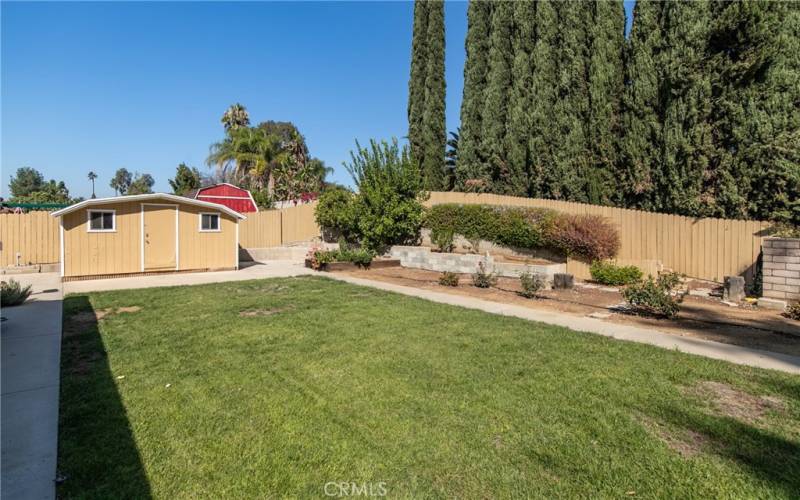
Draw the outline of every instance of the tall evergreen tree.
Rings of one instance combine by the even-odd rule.
[[[424,155],[423,126],[423,116],[425,109],[425,82],[428,70],[428,25],[429,2],[422,0],[417,0],[414,4],[414,13],[411,62],[409,85],[408,110],[408,120],[409,124],[408,137],[412,159],[418,163]]]
[[[522,196],[531,195],[530,164],[531,160],[529,145],[531,122],[530,118],[533,74],[532,60],[535,43],[536,2],[518,1],[513,4],[513,32],[511,45],[513,56],[511,68],[511,81],[508,105],[505,144],[507,151],[508,176],[500,191],[510,195]]]
[[[664,5],[660,0],[637,0],[633,13],[633,21],[626,52],[625,64],[624,121],[620,165],[623,171],[618,179],[620,196],[617,201],[620,205],[649,210],[655,209],[653,201],[654,176],[660,170],[662,149],[662,114],[660,84],[660,67],[659,60],[662,41],[661,13]]]
[[[470,1],[468,9],[468,30],[465,44],[466,54],[463,95],[461,109],[461,133],[459,143],[459,153],[456,168],[456,187],[461,190],[483,191],[488,188],[488,173],[484,169],[484,160],[480,152],[484,107],[484,93],[488,70],[488,53],[492,3],[481,1]]]
[[[590,163],[587,175],[586,198],[591,204],[610,204],[617,189],[619,158],[619,139],[621,131],[621,96],[623,92],[623,60],[625,17],[624,7],[621,0],[603,0],[590,3],[592,18],[590,29],[590,45],[588,67],[589,113],[587,123],[587,136],[589,143]]]
[[[661,53],[660,63],[664,69],[663,83],[666,87],[663,133],[663,165],[658,175],[656,194],[656,209],[673,213],[708,216],[719,214],[713,190],[715,173],[712,168],[713,150],[710,119],[712,110],[711,77],[707,70],[705,59],[711,21],[709,0],[667,2],[664,7],[663,20],[665,50]]]
[[[425,79],[425,104],[422,116],[422,136],[423,142],[422,157],[420,161],[426,188],[430,190],[443,189],[445,182],[445,159],[447,135],[446,129],[445,100],[446,85],[445,80],[445,41],[444,4],[442,0],[428,0],[427,42],[427,65]]]
[[[554,172],[555,159],[554,148],[559,147],[559,132],[553,123],[554,111],[557,98],[558,70],[557,62],[558,44],[558,22],[556,6],[552,0],[541,0],[536,3],[534,30],[535,42],[532,53],[531,64],[533,71],[531,80],[529,148],[530,154],[530,195],[538,197],[552,197],[554,192],[560,192],[561,181]]]
[[[485,107],[482,124],[481,150],[486,160],[485,171],[489,173],[493,192],[503,192],[508,184],[510,174],[505,143],[508,102],[511,91],[511,69],[512,49],[511,40],[513,21],[513,3],[509,0],[501,0],[495,3],[491,16],[491,23],[489,43],[487,84],[485,90]]]
[[[558,64],[557,96],[554,107],[554,124],[557,128],[558,134],[552,170],[548,172],[548,197],[585,202],[589,175],[590,153],[588,146],[586,130],[589,113],[589,93],[588,82],[589,40],[588,31],[591,21],[591,4],[587,2],[561,2],[556,4],[560,30],[556,55]]]

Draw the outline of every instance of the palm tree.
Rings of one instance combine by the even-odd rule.
[[[221,119],[222,122],[226,131],[231,131],[243,127],[248,127],[250,124],[249,115],[245,107],[239,103],[235,103],[226,110]]]
[[[211,146],[207,164],[216,167],[222,176],[231,175],[237,184],[245,184],[260,189],[267,187],[271,193],[274,181],[273,176],[274,170],[288,159],[288,153],[282,150],[279,138],[260,129],[245,127],[230,130],[226,139]]]
[[[98,177],[98,176],[95,172],[91,171],[88,174],[88,178],[92,183],[92,194],[91,198],[93,199],[96,198],[95,191],[95,181]]]

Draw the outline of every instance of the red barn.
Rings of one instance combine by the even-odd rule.
[[[224,205],[239,213],[258,212],[258,208],[250,192],[249,191],[227,183],[223,183],[201,188],[192,193],[188,193],[187,196],[192,198]]]

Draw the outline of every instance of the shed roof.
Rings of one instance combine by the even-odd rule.
[[[216,203],[165,193],[153,193],[149,194],[131,195],[113,197],[88,199],[57,211],[50,214],[55,217],[64,215],[83,208],[91,207],[99,205],[137,201],[164,200],[187,204],[221,211],[236,218],[244,220],[246,216],[226,206]]]

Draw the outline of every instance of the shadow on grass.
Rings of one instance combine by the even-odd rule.
[[[64,316],[61,361],[61,382],[59,424],[59,472],[66,480],[58,487],[58,497],[63,498],[85,497],[100,498],[152,498],[151,492],[144,469],[117,385],[117,381],[111,371],[95,314],[87,296],[69,296],[64,299]]]
[[[734,463],[744,472],[767,483],[772,487],[783,492],[788,497],[795,497],[800,490],[800,443],[790,440],[756,424],[745,422],[726,416],[692,413],[671,406],[662,408],[658,415],[666,422],[678,428],[700,433],[709,439],[709,445],[706,452],[717,455]]]

